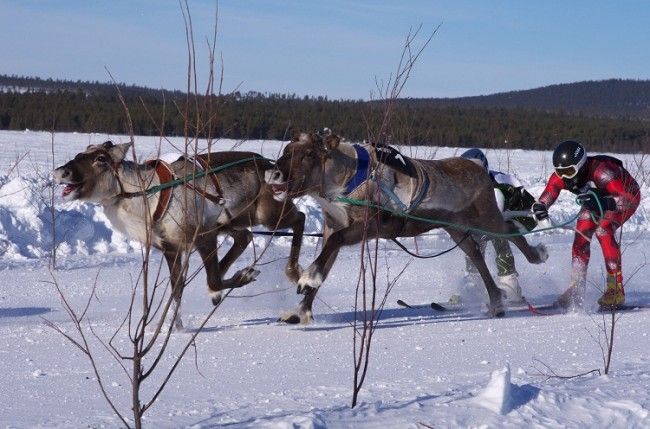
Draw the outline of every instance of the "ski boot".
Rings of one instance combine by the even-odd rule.
[[[524,302],[522,294],[521,288],[518,281],[518,275],[517,272],[502,276],[498,276],[497,285],[502,292],[505,299],[508,304],[519,304]]]
[[[586,278],[581,275],[572,275],[570,286],[565,292],[560,295],[555,304],[560,307],[565,309],[578,308],[583,308],[586,289]]]
[[[620,272],[612,274],[608,272],[606,284],[606,289],[603,294],[598,300],[598,303],[602,309],[615,309],[624,305],[625,299],[624,289],[622,283],[622,276]]]

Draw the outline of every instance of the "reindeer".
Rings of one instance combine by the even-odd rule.
[[[378,161],[380,152],[393,150],[386,146],[374,148],[346,143],[333,133],[324,137],[317,134],[297,133],[285,148],[274,169],[266,171],[266,181],[272,185],[276,199],[280,201],[310,194],[319,202],[324,215],[324,243],[318,258],[301,274],[296,290],[305,296],[296,309],[283,315],[280,319],[288,323],[308,323],[313,319],[312,304],[319,288],[327,276],[341,247],[361,242],[365,238],[383,238],[412,237],[438,227],[442,227],[470,258],[479,271],[488,293],[490,315],[504,317],[505,310],[500,291],[494,283],[477,244],[469,233],[479,230],[502,234],[517,233],[516,228],[504,220],[495,201],[492,183],[486,171],[474,162],[460,158],[436,160],[409,159],[394,151],[392,161],[398,168],[390,168]],[[529,262],[537,264],[544,262],[549,256],[543,244],[531,247],[523,236],[513,235],[506,237],[521,250]],[[344,196],[363,200],[369,204],[351,205],[352,200],[340,200]],[[440,220],[445,224],[427,222],[412,218]]]
[[[185,156],[170,164],[157,160],[139,164],[124,159],[132,143],[116,144],[108,141],[100,145],[90,145],[66,164],[54,170],[53,174],[55,182],[65,185],[62,195],[65,200],[78,200],[100,204],[111,223],[116,229],[131,238],[161,250],[169,268],[172,291],[176,307],[175,328],[182,329],[180,306],[185,280],[183,265],[183,255],[195,248],[201,256],[206,271],[209,294],[214,305],[221,301],[223,289],[239,288],[255,280],[259,271],[250,266],[238,271],[229,279],[222,278],[235,260],[240,256],[252,239],[252,234],[247,228],[260,223],[271,230],[292,228],[294,234],[285,273],[292,282],[296,283],[302,271],[298,263],[305,217],[291,202],[276,201],[270,186],[264,182],[263,172],[273,166],[269,161],[252,152],[217,152],[198,155],[193,158]],[[220,233],[233,237],[234,244],[220,261],[217,255],[217,237]],[[157,192],[147,192],[154,187],[169,182],[175,178],[181,178],[175,186],[169,186]],[[233,164],[217,173],[205,174],[209,168]]]

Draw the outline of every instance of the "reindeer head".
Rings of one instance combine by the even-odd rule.
[[[89,145],[85,151],[76,155],[74,159],[53,171],[53,178],[56,183],[65,185],[62,195],[65,200],[80,200],[94,202],[101,202],[116,196],[120,191],[119,183],[116,176],[117,168],[122,161],[132,143],[127,143],[115,145],[110,140],[100,145]]]
[[[292,140],[285,148],[281,157],[276,161],[275,168],[266,172],[266,180],[272,187],[275,199],[281,201],[288,197],[293,198],[312,193],[322,193],[321,187],[324,181],[324,164],[332,150],[336,149],[340,141],[339,137],[333,134],[323,136],[311,133],[298,132],[293,135]]]

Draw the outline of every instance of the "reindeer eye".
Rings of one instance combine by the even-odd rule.
[[[107,163],[108,162],[108,158],[105,155],[101,154],[95,158],[95,162],[103,163]]]

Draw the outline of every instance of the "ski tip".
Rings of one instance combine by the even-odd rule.
[[[398,299],[397,302],[398,305],[404,307],[408,308],[412,308],[412,306],[411,306],[402,300],[400,299]]]
[[[430,306],[433,310],[440,311],[447,311],[448,309],[442,305],[435,302],[431,302]]]

